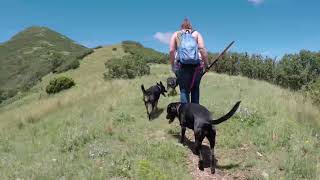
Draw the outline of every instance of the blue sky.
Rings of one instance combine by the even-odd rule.
[[[104,45],[118,43],[124,40],[133,40],[142,42],[145,46],[154,48],[161,51],[168,51],[167,39],[169,35],[180,27],[180,23],[186,16],[190,19],[194,27],[204,36],[207,48],[211,51],[219,51],[231,41],[235,39],[236,43],[232,50],[241,52],[258,53],[274,57],[281,56],[285,53],[297,52],[301,49],[307,49],[315,51],[320,51],[320,0],[201,0],[193,1],[185,0],[181,1],[165,0],[160,1],[148,0],[115,0],[111,1],[101,0],[1,0],[0,13],[0,42],[4,42],[16,33],[32,25],[46,26],[63,34],[78,42],[91,47],[98,45]]]

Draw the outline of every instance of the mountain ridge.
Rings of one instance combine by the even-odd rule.
[[[30,88],[38,82],[45,75],[51,72],[60,72],[79,67],[79,60],[89,53],[93,52],[91,49],[79,44],[67,37],[57,32],[46,27],[32,26],[14,35],[7,41],[0,45],[0,90],[7,92],[1,94],[15,94],[19,91],[24,91]],[[0,100],[8,98],[2,96]]]

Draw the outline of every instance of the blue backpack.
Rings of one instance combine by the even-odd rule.
[[[177,53],[179,60],[181,64],[200,64],[200,60],[199,55],[198,45],[194,37],[192,37],[192,33],[195,31],[189,32],[191,31],[181,31],[180,40],[180,45],[177,49]]]

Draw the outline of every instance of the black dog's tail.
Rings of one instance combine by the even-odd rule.
[[[146,94],[146,91],[143,84],[142,83],[141,88],[143,93]]]
[[[237,110],[241,102],[242,101],[238,101],[230,111],[226,114],[218,119],[214,120],[211,120],[210,122],[215,125],[219,124],[227,120],[232,117]]]

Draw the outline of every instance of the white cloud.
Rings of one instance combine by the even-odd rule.
[[[169,32],[156,32],[153,36],[154,38],[162,43],[167,44],[171,43],[170,42],[171,37],[173,33]]]
[[[265,1],[263,0],[248,0],[248,2],[254,4],[255,5],[259,5],[263,3]]]

